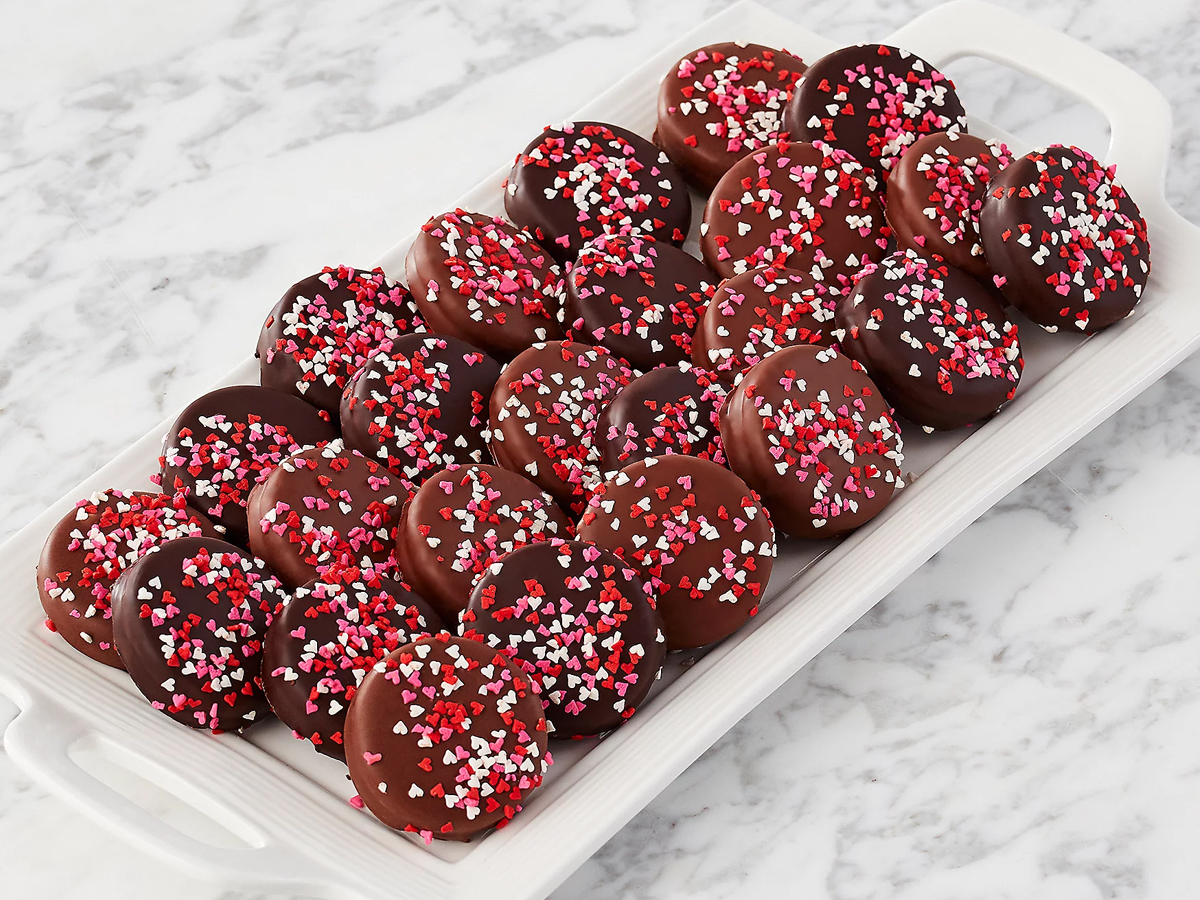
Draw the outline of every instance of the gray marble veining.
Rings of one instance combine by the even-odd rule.
[[[11,41],[0,67],[0,535],[6,536],[241,359],[252,345],[264,312],[290,281],[328,260],[368,261],[493,169],[542,125],[573,111],[663,42],[726,4],[565,0],[505,4],[308,0],[290,3],[223,0],[188,7],[147,0],[29,5],[8,1]],[[997,506],[737,726],[560,888],[556,899],[789,896],[793,898],[1174,898],[1192,895],[1200,830],[1200,779],[1194,746],[1200,730],[1200,526],[1189,510],[1200,498],[1200,360],[1191,359]],[[244,900],[241,895],[193,880],[113,838],[26,778],[0,753],[0,895]],[[1177,115],[1167,196],[1185,216],[1200,222],[1200,10],[1194,2],[1026,2],[1007,4],[1110,54],[1150,78],[1169,98]],[[1105,125],[1094,111],[993,65],[966,59],[950,67],[970,111],[1033,140],[1103,141]],[[878,39],[932,3],[856,1],[765,4],[838,41]],[[0,724],[13,712],[0,698]]]

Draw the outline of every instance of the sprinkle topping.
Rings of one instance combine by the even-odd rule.
[[[1026,155],[997,176],[981,217],[985,249],[1007,299],[1038,323],[1051,330],[1065,324],[1090,334],[1128,315],[1140,299],[1151,268],[1146,224],[1135,203],[1115,178],[1115,168],[1105,169],[1093,156],[1078,148],[1055,145]]]
[[[560,737],[596,735],[616,727],[632,715],[653,684],[667,652],[653,596],[634,571],[613,554],[583,542],[554,540],[527,547],[493,564],[478,583],[460,628],[465,635],[482,641],[515,659],[538,685],[551,732]]]
[[[323,447],[299,452],[283,462],[253,496],[249,513],[258,526],[251,529],[250,545],[277,571],[286,584],[300,585],[334,566],[371,569],[387,563],[392,545],[392,535],[399,505],[412,494],[408,484],[354,450],[348,450],[340,438]]]
[[[635,462],[598,487],[578,526],[579,537],[611,551],[639,571],[656,597],[670,650],[703,646],[731,634],[755,612],[769,578],[775,548],[773,528],[756,494],[737,476],[711,461],[671,454]]]
[[[518,352],[530,343],[561,337],[556,321],[564,301],[565,285],[557,263],[526,232],[503,219],[457,209],[431,219],[421,230],[428,238],[415,246],[409,261],[409,281],[419,302],[439,305],[432,314],[455,324],[455,332],[489,351]],[[520,342],[508,341],[507,332],[520,332]]]
[[[877,165],[884,179],[906,149],[920,135],[934,132],[967,131],[967,119],[951,80],[925,60],[905,50],[881,44],[862,44],[837,50],[818,61],[804,75],[785,114],[784,126],[794,138],[821,139],[845,150],[868,165]]]
[[[725,280],[720,285],[697,331],[692,359],[712,370],[724,381],[732,383],[738,374],[776,350],[798,343],[831,345],[834,311],[842,292],[821,282],[809,283],[801,273],[781,267],[760,267]]]
[[[992,413],[1014,395],[1024,366],[1015,323],[1008,321],[1001,306],[978,282],[934,257],[929,261],[908,250],[890,256],[879,266],[866,269],[853,294],[837,314],[843,349],[866,365],[901,413],[924,426],[948,428],[962,426]]]
[[[721,416],[722,432],[732,468],[762,493],[776,523],[797,538],[834,536],[853,529],[879,512],[899,486],[904,444],[891,411],[860,364],[830,348],[798,344],[773,353],[742,376]]]
[[[628,384],[633,373],[623,360],[602,348],[565,341],[539,344],[521,354],[504,371],[491,399],[492,450],[499,464],[524,475],[576,511],[581,511],[592,488],[600,481],[600,452],[594,437],[599,414],[620,388]]]
[[[266,706],[257,683],[263,637],[286,596],[276,578],[257,559],[224,542],[206,538],[188,538],[154,547],[120,580],[116,605],[116,637],[132,678],[154,707],[187,725],[217,731],[242,728],[256,720]]]
[[[360,370],[342,400],[341,417],[344,438],[354,447],[415,486],[428,475],[453,463],[479,462],[490,457],[487,446],[488,400],[500,372],[500,364],[465,342],[445,335],[411,335],[398,337],[389,352],[378,354]]]
[[[533,229],[536,238],[561,259],[572,260],[583,243],[601,234],[639,234],[682,244],[690,219],[690,199],[681,176],[663,153],[638,135],[616,126],[594,122],[568,123],[546,129],[516,160],[507,184],[506,208],[515,222]]]
[[[744,157],[725,174],[708,200],[699,242],[706,262],[725,278],[762,265],[786,266],[830,287],[847,286],[852,275],[866,262],[880,259],[887,247],[887,235],[874,179],[847,151],[819,141],[811,144],[782,142]]]
[[[660,455],[681,454],[724,463],[725,458],[718,427],[718,411],[726,393],[725,386],[710,373],[685,362],[675,367],[657,368],[633,379],[601,414],[599,429],[604,477],[609,478],[630,463]]]
[[[327,755],[342,756],[345,713],[365,675],[390,651],[441,629],[440,619],[393,573],[354,569],[334,570],[296,590],[267,634],[264,661],[264,686],[274,709],[285,723]]]
[[[493,827],[504,827],[521,808],[522,799],[541,784],[552,761],[546,749],[546,723],[531,681],[501,654],[479,643],[441,634],[401,647],[380,661],[364,681],[347,717],[346,748],[351,777],[366,806],[388,826],[420,835],[429,844],[434,838],[462,840]]]
[[[77,636],[89,656],[111,665],[121,665],[113,650],[111,592],[118,577],[149,550],[166,541],[206,534],[205,523],[186,506],[183,497],[108,489],[79,500],[49,536],[38,567],[38,582],[43,604],[55,628],[67,637]]]
[[[715,289],[715,277],[701,262],[677,247],[634,236],[600,236],[585,244],[568,274],[569,296],[566,308],[566,337],[604,345],[639,368],[648,369],[667,361],[678,361],[690,357],[692,335]]]
[[[264,324],[258,347],[263,385],[288,391],[335,415],[342,392],[355,372],[376,353],[388,351],[392,341],[407,331],[424,331],[424,324],[413,308],[407,289],[387,279],[380,268],[367,272],[347,267],[325,267],[321,273],[298,283],[281,299]]]

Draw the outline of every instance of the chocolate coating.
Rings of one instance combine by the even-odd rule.
[[[798,343],[832,345],[833,314],[842,292],[819,282],[811,282],[801,273],[788,268],[764,266],[727,278],[719,286],[694,335],[692,359],[695,364],[711,371],[725,383],[732,384],[740,373],[775,350]]]
[[[756,612],[768,582],[775,554],[775,539],[771,521],[757,495],[738,476],[712,461],[673,454],[636,462],[598,487],[579,524],[578,537],[611,551],[640,572],[655,595],[669,650],[701,647],[729,636]]]
[[[373,354],[387,350],[392,340],[409,331],[425,331],[425,326],[406,288],[387,279],[381,269],[367,270],[341,266],[328,268],[293,285],[272,309],[261,330],[256,353],[260,361],[260,384],[293,394],[336,417],[343,391],[354,374]]]
[[[783,111],[806,64],[785,50],[776,50],[760,44],[740,42],[723,42],[707,45],[682,57],[660,84],[655,140],[691,183],[704,192],[709,192],[728,168],[748,152],[763,148],[778,138]]]
[[[302,449],[327,443],[338,436],[336,425],[328,422],[328,414],[286,392],[252,385],[236,385],[209,392],[191,403],[180,415],[164,437],[159,474],[153,478],[166,492],[183,494],[212,521],[230,542],[245,546],[248,534],[246,506],[251,491],[285,458]]]
[[[184,725],[218,732],[243,729],[262,718],[270,709],[259,685],[263,637],[286,596],[278,581],[260,560],[227,542],[207,537],[186,537],[153,547],[120,576],[113,591],[113,623],[116,646],[133,682],[154,707]]]
[[[573,537],[574,525],[550,495],[517,473],[490,464],[448,468],[429,477],[404,507],[396,533],[396,561],[408,580],[433,605],[444,621],[455,624],[468,604],[475,581],[488,567],[506,554],[528,544],[555,538]]]
[[[979,216],[992,178],[1011,162],[1012,154],[1002,142],[957,132],[939,132],[919,137],[894,165],[887,183],[887,217],[899,248],[924,255],[935,254],[980,280],[990,282],[992,276],[978,232]]]
[[[860,278],[853,293],[839,305],[836,322],[841,332],[840,349],[863,364],[898,414],[929,429],[953,429],[992,415],[1014,396],[1024,365],[1016,325],[1009,321],[1000,302],[978,280],[934,257],[930,261],[911,251],[900,251]]]
[[[531,230],[536,240],[564,263],[574,259],[585,242],[601,234],[638,234],[680,244],[684,241],[691,222],[691,200],[682,174],[657,147],[643,138],[619,126],[585,121],[547,128],[517,156],[506,186],[505,208],[512,221]]]
[[[1094,157],[1078,148],[1055,145],[1017,159],[995,177],[980,216],[980,229],[987,258],[996,275],[995,282],[1008,302],[1050,332],[1063,327],[1091,334],[1129,315],[1140,299],[1150,271],[1150,249],[1146,224],[1135,202],[1115,179],[1114,169],[1104,169]]]
[[[413,297],[430,330],[459,337],[500,359],[509,359],[536,342],[559,339],[563,336],[558,320],[565,294],[565,284],[555,258],[520,228],[501,218],[457,209],[432,218],[421,229],[406,258],[406,275]]]
[[[441,620],[427,603],[394,575],[351,569],[328,573],[296,589],[268,630],[263,649],[262,679],[267,698],[277,717],[299,737],[309,740],[320,753],[345,760],[343,732],[347,710],[366,674],[388,653],[419,638],[442,630]]]
[[[849,533],[879,513],[902,483],[903,442],[887,402],[860,363],[829,348],[799,344],[771,354],[746,372],[727,398],[719,417],[729,466],[762,496],[776,526],[796,538],[829,538]]]
[[[824,143],[780,143],[744,156],[724,174],[707,201],[699,244],[707,264],[725,279],[762,265],[785,266],[799,271],[811,281],[835,288],[846,286],[864,263],[881,259],[887,247],[884,217],[874,177],[845,151]]]
[[[320,448],[302,451],[284,460],[251,495],[248,511],[252,524],[249,537],[250,549],[267,562],[287,587],[295,588],[320,575],[331,566],[374,568],[388,563],[401,504],[409,498],[411,490],[407,482],[343,444],[340,439]]]
[[[564,311],[567,339],[602,345],[640,370],[689,359],[693,332],[715,289],[717,278],[702,262],[677,247],[635,236],[601,236],[586,243],[567,275],[568,293]]]
[[[594,485],[600,481],[600,452],[594,437],[599,415],[617,392],[634,376],[625,361],[603,348],[565,341],[539,344],[519,355],[504,371],[490,399],[492,451],[498,465],[524,475],[576,513],[581,512]]]
[[[184,504],[183,497],[108,489],[79,500],[48,534],[39,559],[36,575],[39,596],[50,627],[62,636],[70,646],[92,659],[118,669],[125,667],[113,645],[112,590],[117,578],[151,548],[181,537],[216,535],[212,525],[202,514]]]
[[[614,554],[584,542],[555,540],[529,545],[511,553],[490,567],[477,583],[459,630],[512,657],[538,686],[550,734],[555,737],[581,737],[601,734],[617,727],[633,715],[655,682],[666,656],[666,643],[652,593],[634,570]]]
[[[597,430],[601,459],[600,466],[605,478],[611,478],[622,468],[634,462],[661,455],[681,454],[724,463],[717,413],[725,395],[725,388],[711,373],[686,363],[654,369],[631,380],[601,413]]]
[[[846,151],[886,180],[897,159],[921,134],[968,130],[967,116],[950,79],[921,57],[896,47],[871,43],[845,47],[820,58],[806,70],[783,114],[783,127],[793,140],[823,140]]]
[[[494,827],[504,826],[521,808],[522,801],[541,784],[552,760],[547,751],[546,725],[540,702],[528,677],[498,652],[478,642],[441,634],[413,642],[390,653],[366,676],[347,715],[345,736],[349,774],[366,807],[387,826],[420,835],[428,843],[435,839],[465,841]]]
[[[358,371],[342,398],[340,417],[344,443],[416,486],[429,474],[452,464],[476,463],[491,459],[488,443],[488,401],[502,369],[497,361],[456,337],[430,334],[407,334],[396,339],[388,352],[377,354]]]

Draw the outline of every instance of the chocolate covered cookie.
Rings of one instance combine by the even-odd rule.
[[[343,266],[328,268],[293,285],[272,309],[261,330],[256,353],[260,361],[260,384],[294,394],[336,418],[342,393],[356,371],[376,353],[387,350],[394,339],[410,331],[425,331],[425,326],[406,288],[387,279],[381,269],[363,270]]]
[[[325,755],[344,760],[344,727],[347,710],[366,674],[387,654],[417,639],[443,630],[441,620],[428,604],[397,576],[394,570],[386,574],[353,568],[345,570],[334,570],[296,589],[268,630],[263,650],[262,681],[271,707],[280,720]]]
[[[155,708],[184,725],[216,732],[240,730],[261,719],[270,709],[259,685],[263,638],[286,596],[277,579],[260,560],[227,542],[207,537],[186,537],[153,547],[119,577],[113,592],[113,626],[117,649],[134,683]]]
[[[681,173],[658,148],[643,138],[619,126],[595,122],[577,122],[547,128],[518,155],[506,184],[505,208],[512,221],[531,230],[536,240],[563,262],[573,261],[585,242],[602,234],[638,234],[681,245],[691,223],[691,200]]]
[[[880,260],[888,246],[884,219],[874,177],[844,150],[825,143],[780,143],[744,156],[724,174],[707,201],[699,242],[705,262],[722,277],[730,277],[767,264],[798,270],[812,282],[835,288],[848,286],[852,276],[867,262]]]
[[[837,50],[813,62],[797,85],[783,115],[783,128],[793,140],[824,141],[846,151],[886,180],[896,161],[917,138],[924,134],[968,130],[967,117],[951,80],[929,63],[911,52],[883,44],[859,44]]]
[[[830,538],[850,532],[878,514],[902,484],[903,443],[891,409],[860,363],[830,348],[799,344],[771,354],[746,372],[731,391],[719,416],[729,467],[761,495],[777,528],[796,538]]]
[[[980,280],[990,282],[992,276],[979,235],[979,216],[992,178],[1011,162],[1012,156],[1006,145],[997,140],[986,140],[961,132],[940,132],[922,136],[912,144],[894,166],[887,183],[887,217],[900,250],[913,250],[922,255],[935,254]]]
[[[558,320],[565,294],[565,284],[555,259],[522,229],[499,217],[456,209],[430,219],[422,228],[406,257],[406,276],[413,297],[430,330],[459,337],[500,359],[508,359],[535,343],[563,337]]]
[[[492,459],[488,447],[488,402],[501,370],[500,364],[468,343],[453,337],[426,333],[399,336],[386,353],[377,354],[356,373],[342,399],[339,416],[345,443],[413,485],[419,485],[426,476],[449,465],[476,463]]]
[[[578,526],[579,538],[611,551],[639,571],[656,598],[669,650],[703,647],[735,632],[756,610],[769,580],[775,554],[774,530],[757,494],[736,475],[712,461],[678,455],[651,458],[630,465],[597,488]]]
[[[740,373],[770,353],[783,347],[801,343],[828,346],[832,344],[834,310],[843,293],[820,282],[810,282],[801,272],[781,267],[764,266],[733,276],[721,282],[693,337],[692,358],[696,365],[711,371],[725,383],[732,384]]]
[[[1001,303],[978,280],[933,256],[928,260],[909,250],[892,255],[859,279],[853,293],[838,307],[836,323],[841,332],[840,350],[862,363],[897,413],[929,430],[957,428],[991,415],[1014,396],[1024,365],[1016,325],[1009,321]]]
[[[717,414],[725,395],[725,387],[711,372],[681,362],[678,366],[653,369],[631,380],[601,413],[597,430],[601,456],[600,467],[605,478],[611,478],[617,471],[634,462],[661,455],[681,454],[724,463],[724,456],[719,431]]]
[[[583,737],[601,734],[620,726],[644,700],[662,668],[667,648],[652,594],[636,572],[614,554],[584,542],[555,540],[526,546],[493,563],[477,583],[461,624],[462,633],[502,652],[521,665],[539,687],[550,733],[555,737]]]
[[[625,361],[603,348],[567,341],[538,344],[518,356],[503,372],[491,397],[491,448],[497,464],[525,476],[576,513],[581,512],[593,486],[600,481],[600,455],[595,433],[599,416],[615,394],[634,376]]]
[[[444,621],[453,625],[467,606],[474,583],[489,566],[508,553],[531,543],[574,536],[573,523],[549,495],[528,479],[506,469],[490,465],[471,465],[446,469],[429,477],[404,508],[396,532],[396,561],[408,580],[436,609]]]
[[[682,57],[660,84],[655,141],[700,191],[709,192],[728,168],[748,152],[765,147],[779,137],[783,111],[806,65],[797,56],[759,44],[742,42],[724,42],[707,45]]]
[[[166,492],[181,494],[207,515],[230,542],[245,546],[248,533],[246,506],[251,491],[284,459],[298,451],[332,441],[339,435],[335,424],[328,422],[328,414],[286,392],[252,385],[236,385],[213,390],[194,401],[180,414],[163,440],[163,449],[159,459],[160,473],[151,478]]]
[[[647,370],[662,364],[671,364],[690,358],[692,335],[715,289],[717,278],[702,262],[677,247],[633,235],[619,236],[602,235],[586,243],[567,274],[568,292],[564,310],[566,338],[604,346],[637,368]]]
[[[248,510],[251,527],[249,537],[250,548],[270,565],[287,587],[296,588],[334,566],[373,569],[388,562],[401,506],[411,495],[410,484],[337,440],[319,448],[302,451],[284,460],[251,495]]]
[[[1006,300],[1038,324],[1052,332],[1061,327],[1091,334],[1129,315],[1140,300],[1150,272],[1150,251],[1146,223],[1134,201],[1115,179],[1115,168],[1105,169],[1093,156],[1078,148],[1055,145],[1018,158],[994,178],[980,216],[980,229],[987,258]]]
[[[151,548],[182,537],[213,536],[215,532],[209,520],[185,504],[182,496],[108,489],[79,500],[48,534],[38,562],[36,576],[39,595],[50,629],[59,633],[72,647],[92,659],[115,668],[124,668],[113,642],[112,607],[111,592],[116,579]]]
[[[434,839],[465,841],[494,827],[503,827],[521,808],[521,804],[542,782],[551,763],[542,708],[529,677],[497,651],[478,642],[441,634],[408,644],[387,655],[365,678],[347,715],[345,737],[349,772],[364,805],[386,826],[420,835],[428,844]]]

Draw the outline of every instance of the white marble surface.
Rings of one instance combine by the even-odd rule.
[[[9,40],[0,61],[0,530],[4,537],[239,360],[251,346],[264,312],[289,282],[329,260],[368,261],[490,171],[542,125],[574,110],[661,43],[724,3],[547,1],[521,4],[216,0],[184,7],[166,0],[50,0],[38,4],[3,2]],[[1200,524],[1190,508],[1200,502],[1200,359],[1194,357],[987,514],[756,710],[580,869],[555,898],[759,897],[1074,900],[1193,897],[1200,826],[1200,602]],[[244,895],[188,878],[108,835],[26,778],[0,753],[0,897],[242,899]],[[1168,197],[1185,216],[1200,222],[1200,6],[1192,2],[1024,2],[1010,4],[1107,52],[1149,77],[1171,99],[1177,118]],[[951,67],[969,110],[1033,140],[1068,139],[1103,150],[1103,125],[1091,110],[976,62]],[[780,2],[766,4],[837,40],[879,39],[931,2]],[[0,697],[0,724],[13,709]]]

